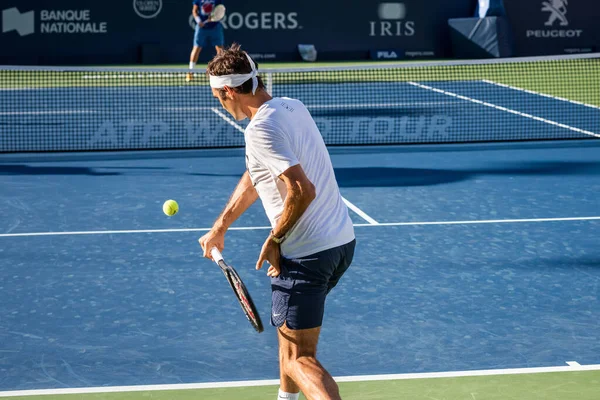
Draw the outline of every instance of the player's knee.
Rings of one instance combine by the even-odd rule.
[[[288,376],[295,376],[300,371],[308,369],[313,370],[315,365],[320,365],[314,356],[302,356],[295,358],[290,358],[283,360],[283,364],[284,370]]]

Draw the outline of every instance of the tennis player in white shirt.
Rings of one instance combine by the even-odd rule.
[[[199,240],[206,258],[210,258],[210,248],[216,247],[223,252],[225,232],[259,197],[273,229],[265,240],[255,268],[260,269],[266,260],[269,265],[267,274],[271,279],[272,297],[271,324],[277,328],[279,341],[280,383],[278,399],[298,399],[301,390],[308,399],[340,399],[338,386],[332,377],[316,358],[317,345],[322,323],[326,296],[337,283],[352,262],[356,242],[352,222],[340,193],[327,149],[318,128],[304,104],[297,100],[284,97],[273,97],[266,91],[253,60],[235,44],[214,57],[207,68],[213,95],[236,120],[251,119],[245,131],[246,171],[211,230]]]

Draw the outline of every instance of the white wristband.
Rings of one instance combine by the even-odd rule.
[[[195,16],[194,18],[197,24],[200,24],[200,18],[199,16]]]

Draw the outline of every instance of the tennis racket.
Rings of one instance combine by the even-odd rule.
[[[226,9],[224,5],[220,4],[221,5],[217,5],[211,13],[209,19],[212,22],[217,22],[223,19],[225,15]]]
[[[227,279],[237,298],[247,318],[256,331],[260,333],[263,331],[263,326],[259,314],[251,297],[245,285],[235,269],[226,263],[222,255],[216,247],[211,248],[211,254],[214,262],[219,266]]]

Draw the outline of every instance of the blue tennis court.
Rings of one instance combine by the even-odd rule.
[[[354,265],[328,301],[320,356],[334,375],[352,375],[553,366],[574,360],[582,364],[600,364],[598,288],[600,283],[598,240],[600,171],[598,142],[560,143],[352,148],[330,149],[343,196],[375,221],[369,222],[353,212],[359,246]],[[244,318],[218,267],[202,257],[197,239],[209,228],[245,168],[241,150],[172,152],[42,155],[19,163],[4,155],[0,168],[3,207],[0,212],[2,266],[0,315],[1,390],[228,381],[277,378],[276,337],[269,329],[257,335]],[[265,319],[270,309],[269,281],[264,272],[252,269],[269,225],[259,204],[255,204],[227,235],[225,253],[240,272]],[[162,202],[169,197],[179,200],[181,212],[170,219],[161,213]]]
[[[357,249],[354,263],[328,300],[319,351],[321,361],[334,377],[350,377],[571,366],[600,370],[600,357],[600,253],[597,235],[600,219],[600,102],[582,102],[488,79],[406,80],[399,82],[368,82],[284,83],[273,86],[273,96],[311,95],[304,99],[328,144],[339,185],[356,227]],[[205,86],[176,85],[116,85],[12,88],[0,90],[0,150],[0,246],[0,396],[17,396],[15,391],[184,384],[278,380],[277,338],[269,325],[270,283],[265,271],[253,269],[270,226],[259,201],[228,231],[224,255],[243,277],[267,327],[260,335],[249,325],[219,268],[203,256],[197,240],[212,226],[245,169],[243,130],[247,123],[232,120]],[[165,217],[161,206],[166,199],[177,199],[181,210],[173,217]]]

